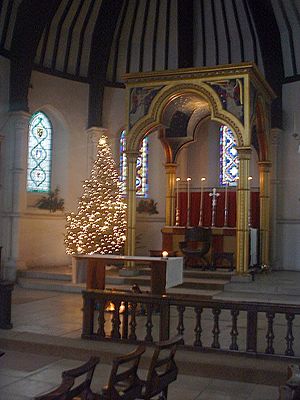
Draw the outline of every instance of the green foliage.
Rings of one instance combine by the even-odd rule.
[[[63,211],[64,209],[64,199],[60,198],[59,197],[59,188],[57,187],[54,191],[50,191],[48,195],[47,196],[43,196],[35,205],[37,207],[41,209],[44,209],[48,210],[53,213],[59,210]]]
[[[158,214],[157,206],[157,202],[153,202],[155,201],[152,199],[141,199],[136,209],[138,213],[147,213],[150,215],[154,214]]]

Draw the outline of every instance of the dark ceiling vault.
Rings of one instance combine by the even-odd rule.
[[[89,126],[101,124],[101,106],[104,86],[109,85],[123,87],[122,77],[125,72],[137,72],[194,67],[210,66],[251,61],[255,62],[279,97],[273,105],[273,126],[281,126],[281,96],[282,84],[300,79],[300,43],[297,39],[300,35],[300,0],[78,0],[1,0],[0,5],[0,54],[11,59],[10,110],[28,110],[27,97],[31,73],[33,69],[58,76],[88,83],[90,87],[89,118]]]

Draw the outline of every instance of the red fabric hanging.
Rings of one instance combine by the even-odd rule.
[[[200,204],[201,196],[200,192],[190,192],[190,226],[196,226],[199,224],[200,212]],[[228,190],[227,195],[228,221],[227,227],[236,227],[236,190],[232,191]],[[217,199],[215,222],[215,227],[224,227],[225,195],[225,191],[221,191]],[[212,199],[209,195],[210,192],[203,192],[203,226],[211,226],[212,218]],[[255,228],[259,228],[259,192],[251,192],[251,226]],[[184,227],[187,223],[187,192],[179,192],[179,225]]]

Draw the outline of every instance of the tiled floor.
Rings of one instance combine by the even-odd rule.
[[[7,351],[0,361],[0,400],[28,400],[39,394],[50,390],[55,387],[60,380],[61,371],[80,365],[82,361],[74,359],[73,360],[20,352],[11,351]],[[169,386],[169,400],[234,400],[238,399],[243,400],[274,400],[278,398],[278,391],[277,387],[216,379],[194,376],[180,374],[176,382]],[[100,363],[96,369],[93,381],[93,390],[99,392],[101,388],[107,381],[110,368],[108,364]]]
[[[0,330],[0,345],[6,353],[0,359],[0,400],[28,400],[41,393],[49,390],[58,385],[62,371],[79,365],[90,356],[84,346],[90,346],[89,351],[96,348],[104,354],[99,365],[96,370],[93,386],[95,391],[100,391],[101,387],[106,383],[110,369],[110,361],[105,355],[109,344],[100,342],[87,343],[80,339],[82,314],[82,302],[81,295],[29,290],[16,287],[13,293],[12,320],[14,327],[11,331]],[[190,375],[180,373],[177,381],[170,386],[168,400],[278,400],[278,388],[275,384],[271,385],[250,383],[251,379],[247,381],[229,380],[213,374],[203,374],[199,368],[199,372],[194,370]],[[293,296],[288,298],[287,293],[282,293],[282,302],[287,302],[299,304],[300,295],[296,295],[295,277],[290,279],[286,278],[287,289],[293,284]],[[61,348],[60,352],[52,352],[50,347],[48,352],[39,352],[39,345],[47,340],[52,346],[60,344]],[[73,341],[72,346],[78,345],[78,350],[67,351],[67,347],[63,348],[65,342],[69,345],[68,341]],[[249,294],[239,294],[240,298],[248,297],[255,299],[253,292]],[[186,356],[185,362],[192,360],[194,353]],[[279,302],[278,288],[276,293],[271,293]],[[19,342],[18,348],[14,348],[13,339]],[[282,369],[286,371],[286,364],[282,364]],[[28,348],[29,338],[32,343]],[[282,284],[279,291],[283,291]],[[264,294],[257,294],[258,298]],[[124,345],[118,345],[119,349]],[[278,287],[273,282],[274,287]],[[141,372],[145,374],[145,369]]]

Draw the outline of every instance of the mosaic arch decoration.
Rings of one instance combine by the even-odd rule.
[[[214,90],[218,95],[221,101],[223,108],[235,116],[244,124],[244,109],[243,105],[244,101],[243,100],[244,96],[243,79],[230,79],[214,82],[209,83]]]
[[[236,148],[237,144],[234,136],[230,128],[223,124],[220,128],[220,186],[236,186],[237,182],[238,174],[238,153]]]
[[[130,128],[136,123],[144,116],[146,115],[150,107],[151,103],[153,99],[163,86],[162,86],[152,88],[136,87],[130,90],[130,95],[129,119],[129,126]]]
[[[28,152],[27,175],[27,192],[49,192],[51,188],[51,171],[52,149],[52,126],[48,117],[42,112],[38,111],[32,115],[29,124]]]
[[[137,197],[143,198],[148,197],[148,137],[144,138],[140,147],[139,154],[137,159],[136,170],[136,193]],[[125,196],[126,192],[127,170],[126,166],[127,164],[127,159],[125,151],[126,149],[126,132],[127,131],[123,130],[120,137],[120,179],[122,187],[122,192]]]

